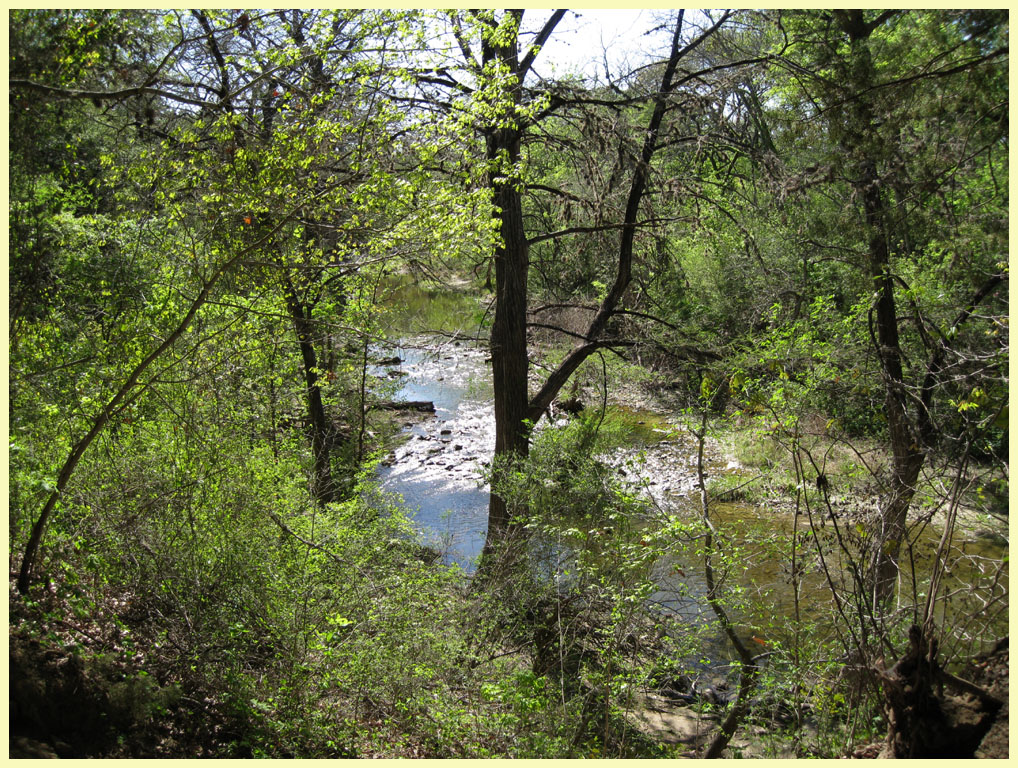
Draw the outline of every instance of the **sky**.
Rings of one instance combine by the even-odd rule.
[[[667,36],[661,31],[647,36],[647,32],[657,26],[657,19],[670,11],[659,9],[612,10],[608,9],[582,9],[568,12],[555,28],[555,32],[535,62],[536,73],[544,77],[565,74],[577,70],[590,77],[597,76],[604,81],[604,51],[607,51],[607,62],[612,76],[624,69],[627,62],[634,65],[644,63],[647,53],[659,48],[667,42]],[[523,31],[538,31],[552,11],[544,10],[528,10],[524,17]]]

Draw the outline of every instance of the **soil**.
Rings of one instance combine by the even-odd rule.
[[[976,657],[963,672],[961,676],[979,686],[1004,703],[1002,707],[997,713],[992,725],[973,755],[978,758],[993,758],[1008,759],[1009,684],[1009,638],[1003,638],[990,650]]]

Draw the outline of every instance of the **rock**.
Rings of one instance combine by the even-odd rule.
[[[680,674],[673,677],[664,678],[658,685],[658,689],[666,696],[670,698],[675,698],[681,695],[689,694],[692,684],[689,678],[686,675]]]
[[[701,700],[713,706],[718,706],[722,701],[713,687],[698,685],[695,680],[691,687],[690,693]]]
[[[875,759],[880,755],[883,745],[878,742],[860,746],[850,753],[850,757],[857,759]]]
[[[388,366],[399,365],[404,361],[398,356],[394,356],[392,357],[386,358],[379,360],[376,364],[380,366]]]

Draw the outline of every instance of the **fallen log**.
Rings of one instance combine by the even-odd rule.
[[[386,401],[375,405],[374,407],[382,410],[399,411],[414,411],[435,414],[435,406],[433,401]]]

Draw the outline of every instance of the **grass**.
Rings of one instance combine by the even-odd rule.
[[[722,429],[718,437],[725,450],[743,469],[743,473],[732,473],[717,477],[712,482],[716,493],[740,494],[731,500],[760,501],[777,495],[794,496],[799,482],[792,450],[797,439],[806,482],[815,482],[818,475],[822,473],[833,493],[853,493],[871,495],[875,479],[885,476],[890,460],[888,452],[872,440],[852,440],[828,429],[821,416],[801,420],[796,434],[782,428],[773,421],[762,417],[750,418],[739,414]],[[760,479],[739,489],[754,474]]]

